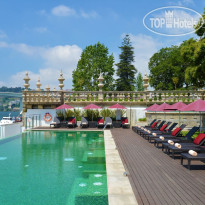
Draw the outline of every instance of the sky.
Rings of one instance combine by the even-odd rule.
[[[120,51],[119,47],[125,34],[129,34],[134,48],[135,60],[134,64],[139,72],[143,74],[149,73],[148,64],[150,57],[161,48],[173,45],[178,45],[182,42],[192,37],[197,38],[196,34],[190,34],[182,36],[163,36],[152,32],[145,27],[143,23],[143,19],[147,13],[157,8],[171,6],[181,6],[192,9],[202,14],[205,7],[205,0],[145,0],[141,1],[133,0],[70,0],[37,0],[33,1],[23,0],[0,0],[0,86],[16,87],[17,86],[23,87],[25,72],[29,71],[30,82],[31,88],[36,88],[36,82],[40,76],[43,89],[48,85],[53,89],[54,87],[58,88],[58,79],[61,68],[65,78],[65,89],[72,89],[72,72],[76,67],[82,51],[86,46],[94,44],[98,42],[103,43],[109,49],[109,53],[114,55],[115,59],[115,63],[118,63]]]

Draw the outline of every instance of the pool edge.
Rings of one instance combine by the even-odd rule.
[[[121,205],[125,205],[123,204],[130,205],[136,205],[138,204],[133,191],[130,183],[128,177],[127,177],[122,174],[126,171],[123,164],[118,151],[116,148],[116,145],[114,139],[112,138],[112,134],[110,130],[105,130],[104,133],[105,150],[106,160],[107,183],[108,191],[108,197],[109,205],[117,205],[115,204]]]

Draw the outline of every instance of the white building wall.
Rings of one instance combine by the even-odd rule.
[[[28,119],[30,118],[31,119],[33,118],[31,117],[38,116],[40,117],[40,126],[44,126],[45,127],[50,126],[50,123],[52,123],[54,118],[56,115],[56,110],[54,109],[28,109],[26,114],[27,120],[27,124],[30,121],[32,121]],[[46,113],[49,113],[52,117],[51,121],[47,122],[44,119],[44,117]],[[35,127],[35,124],[34,125]]]
[[[39,116],[40,118],[40,126],[42,126],[46,127],[50,126],[50,123],[52,123],[54,118],[56,115],[56,110],[54,109],[28,109],[26,115],[28,121],[28,118],[32,118],[34,116]],[[145,108],[147,107],[141,106],[135,106],[131,107],[127,106],[126,116],[127,116],[131,122],[131,125],[133,125],[137,122],[139,118],[143,118],[146,117],[145,114]],[[48,122],[47,123],[44,119],[44,117],[46,113],[48,113],[52,116],[52,120]],[[83,111],[82,107],[77,107],[82,111]],[[130,108],[131,110],[131,116],[130,113]],[[35,128],[35,124],[34,122],[34,126]],[[29,128],[29,123],[28,126]],[[130,119],[131,118],[131,120]]]
[[[21,126],[23,124],[19,123],[12,123],[14,124],[10,124],[0,125],[0,139],[2,139],[13,136],[21,134],[21,129],[22,131]]]

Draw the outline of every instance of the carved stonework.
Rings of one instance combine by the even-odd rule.
[[[64,86],[64,83],[63,83],[65,79],[63,76],[62,70],[61,69],[60,76],[59,78],[58,78],[60,90],[62,90]]]
[[[37,88],[36,90],[39,91],[41,91],[41,86],[42,84],[40,82],[40,78],[39,78],[36,84]]]
[[[25,91],[28,91],[28,89],[30,85],[29,83],[30,79],[28,75],[28,73],[27,71],[23,80],[25,81],[24,88],[25,86]]]
[[[147,77],[147,73],[145,73],[143,80],[144,84],[143,82],[144,91],[148,91],[149,82],[149,78]]]

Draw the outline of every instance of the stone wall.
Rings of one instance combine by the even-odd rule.
[[[182,124],[186,124],[187,125],[185,129],[189,129],[193,127],[194,126],[200,126],[200,120],[201,122],[201,127],[204,132],[205,130],[205,112],[200,112],[202,113],[196,112],[180,112],[180,115],[179,112],[146,112],[147,123],[149,123],[154,119],[164,120],[173,122],[177,122],[178,123],[177,127],[178,126]]]

